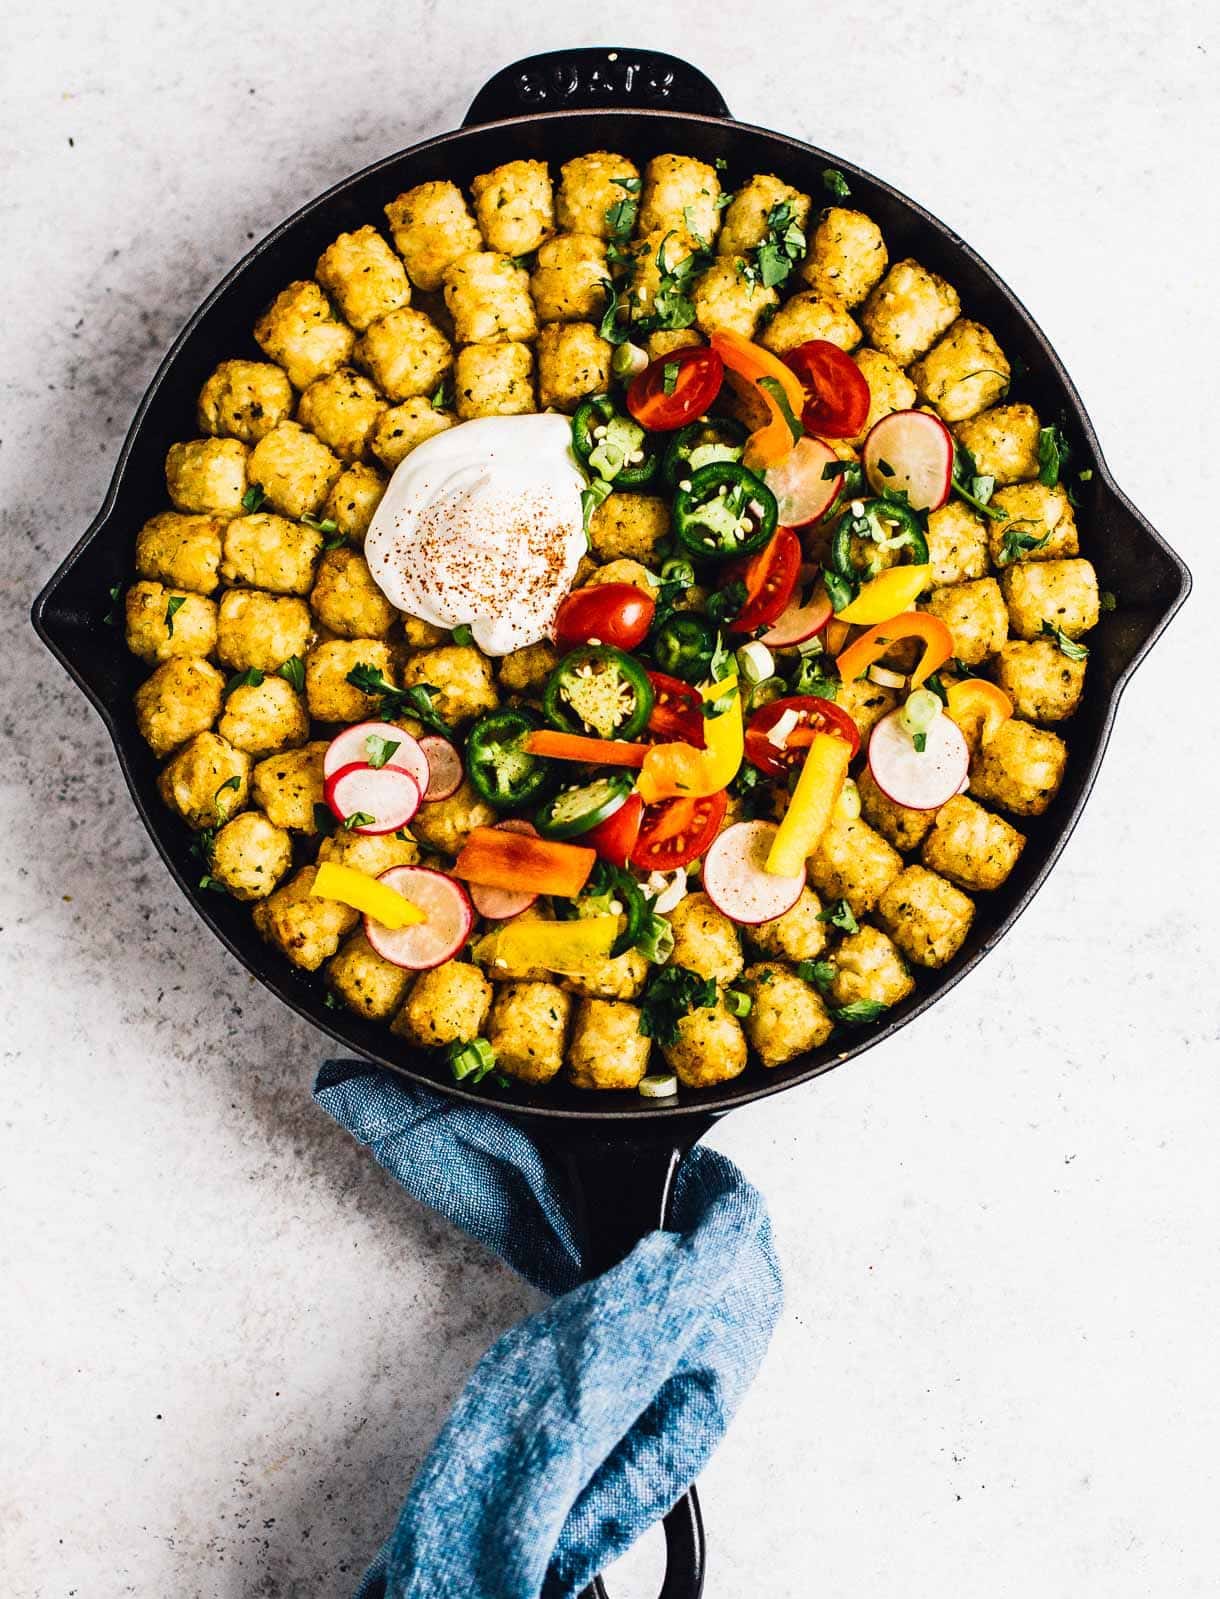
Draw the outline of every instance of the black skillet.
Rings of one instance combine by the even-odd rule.
[[[809,1080],[891,1036],[966,975],[1013,924],[1047,875],[1077,820],[1096,776],[1125,683],[1190,591],[1189,570],[1114,484],[1080,399],[1045,337],[1009,289],[958,235],[895,190],[840,158],[782,135],[734,122],[719,92],[703,74],[677,58],[649,51],[585,49],[533,57],[502,70],[478,93],[462,128],[384,159],[314,200],[262,241],[217,287],[183,329],[154,378],[129,430],[102,510],[34,603],[33,621],[38,634],[83,690],[105,722],[139,813],[171,871],[204,920],[257,979],[344,1047],[452,1097],[488,1105],[525,1122],[566,1168],[587,1223],[593,1267],[603,1269],[623,1257],[643,1234],[663,1221],[677,1159],[728,1109]],[[1092,479],[1081,487],[1084,548],[1117,604],[1092,635],[1086,700],[1069,727],[1069,758],[1063,788],[1047,814],[1029,826],[1029,844],[1008,884],[980,901],[968,943],[948,971],[921,973],[917,991],[878,1026],[832,1043],[773,1072],[753,1066],[732,1084],[684,1094],[668,1108],[627,1095],[583,1093],[559,1084],[544,1090],[465,1093],[384,1028],[326,1008],[321,981],[297,971],[258,938],[246,907],[195,887],[200,874],[187,831],[156,796],[156,762],[137,731],[131,697],[145,669],[104,622],[110,587],[130,579],[134,532],[165,503],[163,465],[169,444],[196,435],[195,398],[205,377],[224,356],[260,356],[249,332],[265,305],[289,280],[311,277],[318,254],[340,232],[380,220],[385,203],[421,180],[448,178],[461,183],[507,159],[526,156],[557,163],[597,147],[622,152],[642,166],[650,155],[670,150],[727,161],[727,189],[757,171],[772,172],[817,197],[827,166],[846,174],[853,201],[881,224],[892,260],[911,255],[955,283],[967,312],[988,324],[1020,372],[1015,394],[1064,425],[1074,448],[1073,470],[1092,467]],[[661,1599],[696,1599],[703,1586],[703,1535],[693,1488],[666,1519],[668,1563]]]

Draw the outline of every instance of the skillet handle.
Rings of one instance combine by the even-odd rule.
[[[644,1235],[666,1224],[670,1211],[673,1181],[682,1158],[715,1122],[715,1116],[682,1118],[667,1128],[646,1125],[642,1131],[614,1136],[572,1125],[549,1135],[548,1144],[565,1172],[575,1203],[575,1211],[586,1242],[588,1276],[599,1275],[624,1259]],[[666,1571],[658,1599],[700,1599],[704,1585],[706,1548],[699,1501],[693,1484],[665,1517]],[[610,1599],[600,1576],[582,1594],[579,1599]]]
[[[476,95],[461,125],[469,127],[506,118],[554,111],[599,109],[657,109],[728,118],[730,112],[719,90],[703,72],[677,57],[658,51],[605,47],[553,51],[526,57],[498,71]]]

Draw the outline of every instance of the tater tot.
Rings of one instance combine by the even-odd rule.
[[[274,363],[234,359],[221,362],[201,388],[198,403],[198,421],[201,431],[214,435],[229,436],[251,446],[281,421],[291,418],[295,399],[292,385],[283,369]]]
[[[503,341],[498,343],[467,346],[458,352],[454,370],[455,408],[461,421],[491,416],[528,414],[537,410],[533,382],[534,360],[532,347],[525,343]]]
[[[410,279],[421,290],[434,291],[440,288],[445,270],[456,257],[481,248],[481,236],[461,190],[451,181],[431,181],[412,188],[385,207],[395,246],[403,258]]]
[[[310,385],[301,396],[297,414],[300,424],[308,429],[343,462],[359,460],[367,451],[378,419],[386,409],[386,402],[372,383],[352,368],[344,367]]]
[[[769,219],[778,207],[787,207],[791,219],[804,230],[808,220],[811,204],[810,197],[770,174],[756,174],[737,189],[723,214],[722,224],[716,244],[717,252],[723,256],[747,257],[766,239],[769,229]]]
[[[609,276],[605,243],[593,235],[561,234],[545,242],[539,250],[530,280],[530,286],[538,321],[544,323],[559,321],[587,321],[600,319],[606,303],[605,283]]]
[[[166,460],[166,480],[170,499],[180,512],[231,515],[240,511],[247,481],[248,447],[238,440],[230,438],[208,438],[171,445]]]
[[[448,339],[424,312],[412,307],[403,307],[370,324],[356,346],[355,359],[391,401],[400,401],[433,393],[452,366],[452,348]]]
[[[626,158],[604,150],[575,157],[562,166],[556,194],[556,216],[559,227],[567,232],[606,238],[614,232],[606,213],[630,195],[632,189],[638,190],[640,178],[638,167]]]
[[[888,255],[879,226],[863,213],[843,207],[830,207],[823,211],[810,241],[810,248],[801,275],[810,288],[821,294],[835,297],[850,309],[863,302],[884,274],[888,263]]]
[[[511,161],[474,178],[471,183],[476,219],[483,237],[490,249],[509,256],[521,256],[535,251],[553,230],[554,220],[552,187],[547,164],[541,161],[521,159]]]
[[[495,342],[504,338],[520,342],[533,340],[537,333],[537,321],[530,293],[529,273],[507,255],[490,251],[476,251],[460,256],[447,267],[444,277],[444,299],[453,321],[455,338],[459,344]]]
[[[289,285],[276,298],[254,328],[255,340],[269,357],[283,368],[293,386],[302,390],[350,360],[355,339],[351,328],[336,319],[331,304],[317,283],[306,279]]]
[[[574,411],[581,401],[590,395],[606,391],[609,385],[612,350],[592,323],[579,322],[545,324],[537,340],[539,402],[541,408]]]
[[[647,1070],[652,1041],[639,1032],[640,1009],[622,1001],[585,998],[577,1005],[567,1056],[567,1077],[575,1087],[595,1089],[631,1089],[637,1087]]]
[[[225,519],[219,516],[166,511],[157,514],[144,524],[136,538],[135,567],[139,576],[174,588],[209,596],[217,586]]]
[[[957,291],[944,280],[908,258],[893,265],[868,297],[861,315],[861,322],[872,345],[904,367],[927,350],[957,317],[961,306]]]
[[[637,227],[641,233],[681,229],[708,247],[714,242],[720,226],[719,200],[721,187],[718,174],[713,166],[688,156],[664,154],[652,158],[645,167]]]
[[[342,464],[332,452],[296,422],[283,422],[266,434],[252,450],[248,466],[250,484],[260,487],[265,499],[259,504],[293,519],[317,515],[342,470]]]
[[[212,727],[220,711],[225,679],[220,672],[203,658],[180,655],[164,661],[137,690],[135,696],[136,718],[141,734],[158,757],[164,756],[193,736]]]
[[[353,232],[341,234],[321,255],[316,268],[317,281],[335,301],[346,321],[357,331],[363,331],[372,322],[410,303],[410,287],[402,260],[393,252],[374,227],[367,225]]]
[[[274,514],[259,512],[232,519],[225,528],[221,574],[226,583],[257,588],[280,594],[307,594],[313,582],[314,570],[322,548],[322,534],[315,528]]]

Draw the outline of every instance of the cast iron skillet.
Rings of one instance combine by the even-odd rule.
[[[130,427],[102,510],[34,603],[33,626],[100,713],[138,809],[170,870],[199,913],[237,958],[276,995],[343,1045],[409,1079],[522,1119],[564,1164],[586,1220],[594,1268],[601,1270],[623,1257],[639,1237],[663,1221],[676,1162],[722,1112],[813,1078],[892,1035],[961,979],[1009,929],[1044,880],[1079,816],[1095,777],[1125,683],[1190,591],[1188,569],[1113,483],[1079,396],[1041,331],[1004,283],[953,231],[890,187],[842,159],[790,138],[730,120],[723,97],[703,74],[676,58],[648,51],[588,49],[531,57],[499,72],[475,98],[463,128],[382,160],[312,201],[254,248],[197,310],[165,357]],[[145,668],[126,652],[120,632],[103,624],[110,586],[129,580],[135,530],[165,504],[163,462],[170,443],[196,435],[195,402],[200,385],[221,357],[260,356],[249,331],[266,304],[289,280],[311,277],[318,254],[339,232],[381,220],[383,204],[421,180],[448,178],[461,183],[514,156],[560,162],[597,147],[620,151],[643,165],[650,155],[669,150],[728,161],[727,188],[758,171],[773,172],[818,198],[828,165],[846,173],[855,203],[880,222],[893,260],[910,254],[956,284],[967,312],[988,323],[1023,376],[1016,389],[1047,420],[1062,420],[1074,448],[1073,468],[1093,467],[1080,514],[1086,552],[1119,603],[1090,637],[1091,657],[1085,701],[1070,725],[1068,766],[1062,790],[1047,815],[1029,825],[1029,844],[1006,887],[979,900],[974,926],[962,953],[946,972],[921,973],[917,992],[876,1027],[832,1043],[772,1072],[753,1067],[731,1084],[684,1094],[668,1109],[630,1095],[584,1093],[559,1084],[545,1090],[465,1093],[383,1027],[325,1008],[321,982],[296,971],[256,935],[246,906],[196,888],[200,870],[186,830],[158,800],[155,761],[137,731],[131,698]],[[696,1599],[703,1586],[703,1537],[694,1489],[666,1519],[668,1566],[661,1599]]]

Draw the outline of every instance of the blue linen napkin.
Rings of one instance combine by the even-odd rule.
[[[562,1191],[537,1146],[521,1130],[489,1110],[470,1110],[356,1060],[325,1063],[313,1088],[317,1102],[362,1143],[411,1195],[457,1224],[555,1301],[501,1336],[477,1365],[416,1477],[392,1532],[362,1581],[354,1599],[429,1599],[458,1594],[490,1599],[570,1599],[670,1509],[704,1468],[760,1364],[781,1308],[781,1277],[764,1200],[732,1163],[715,1151],[697,1146],[685,1159],[676,1178],[670,1229],[649,1234],[624,1261],[594,1281],[582,1282],[581,1250]]]

